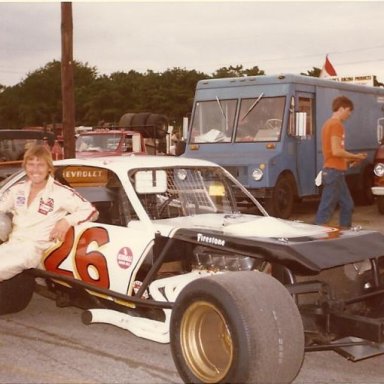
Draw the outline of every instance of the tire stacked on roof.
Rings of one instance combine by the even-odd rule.
[[[149,138],[156,138],[160,139],[165,137],[167,133],[168,125],[168,120],[165,115],[147,112],[141,112],[139,113],[127,113],[123,115],[120,119],[119,123],[119,127],[139,131],[144,137]]]

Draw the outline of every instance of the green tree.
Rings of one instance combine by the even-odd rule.
[[[14,128],[21,128],[27,126],[42,126],[52,123],[58,123],[62,121],[61,84],[61,65],[59,61],[52,61],[36,71],[30,73],[26,76],[25,80],[13,87],[6,87],[0,94],[0,123],[1,127]],[[76,105],[83,105],[84,89],[90,85],[95,79],[97,74],[95,68],[75,62],[75,81],[79,99]]]
[[[223,67],[214,72],[212,76],[214,78],[226,78],[233,77],[252,76],[265,75],[264,71],[259,69],[257,65],[252,68],[248,69],[244,69],[242,65],[232,66],[232,65],[228,67]]]
[[[320,77],[321,69],[316,67],[313,67],[312,70],[308,70],[307,73],[301,73],[301,75],[316,77]]]

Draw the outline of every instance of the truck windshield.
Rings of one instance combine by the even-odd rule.
[[[106,134],[80,134],[76,140],[76,152],[91,152],[93,151],[98,152],[112,152],[117,150],[120,142],[122,139],[122,133],[114,133]]]
[[[240,111],[237,126],[235,141],[238,142],[245,142],[279,141],[280,139],[283,117],[285,102],[285,97],[264,97],[258,100],[258,98],[242,99],[240,105]]]
[[[237,104],[237,100],[223,100],[216,97],[215,100],[205,101],[200,101],[195,104],[194,114],[192,122],[190,143],[196,143],[221,142],[229,142],[231,141],[234,128],[235,116]]]

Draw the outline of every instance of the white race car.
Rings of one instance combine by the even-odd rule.
[[[83,321],[88,324],[98,322],[109,323],[126,329],[138,336],[162,343],[170,343],[173,357],[180,376],[187,383],[288,383],[293,381],[301,367],[305,350],[334,350],[355,361],[384,352],[384,236],[378,232],[362,230],[339,231],[335,228],[307,224],[270,217],[252,195],[226,171],[217,165],[206,161],[176,157],[132,156],[89,159],[68,159],[55,162],[55,179],[76,189],[96,206],[101,214],[98,221],[81,224],[71,229],[64,240],[45,253],[38,268],[25,271],[12,279],[0,283],[0,314],[20,311],[27,306],[34,292],[54,294],[59,306],[74,305],[84,308]],[[0,193],[26,176],[22,171],[3,181]]]

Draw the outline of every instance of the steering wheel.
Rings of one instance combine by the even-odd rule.
[[[176,195],[171,195],[161,204],[158,210],[158,215],[160,220],[161,219],[165,210],[170,203],[175,199]]]
[[[271,119],[269,119],[265,122],[264,129],[272,130],[276,129],[280,129],[281,125],[282,125],[282,121],[281,119],[273,118]]]

